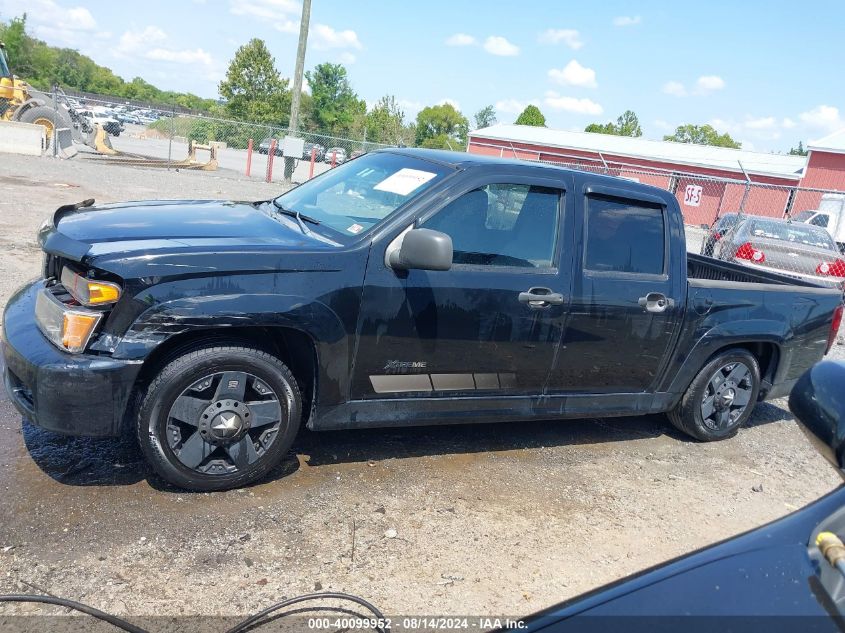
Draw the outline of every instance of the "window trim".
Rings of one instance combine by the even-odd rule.
[[[583,215],[581,269],[585,277],[630,279],[639,280],[667,281],[669,279],[671,246],[666,202],[659,197],[646,194],[633,196],[629,195],[627,191],[610,187],[598,186],[589,186],[585,188]],[[589,268],[587,264],[587,249],[589,232],[589,212],[591,203],[596,197],[607,198],[634,206],[645,206],[660,211],[663,221],[664,234],[663,238],[664,248],[663,269],[662,273],[647,273],[620,271],[602,271]]]
[[[539,187],[556,190],[558,194],[557,215],[557,233],[551,266],[532,267],[454,263],[448,272],[455,270],[463,272],[493,272],[509,274],[540,274],[552,276],[557,275],[560,271],[561,252],[563,240],[562,233],[565,221],[567,188],[566,183],[546,178],[533,178],[529,176],[498,174],[475,182],[467,188],[462,188],[460,192],[443,200],[435,207],[423,210],[414,220],[412,224],[413,228],[424,228],[424,223],[436,215],[450,204],[472,191],[493,185],[501,185]]]

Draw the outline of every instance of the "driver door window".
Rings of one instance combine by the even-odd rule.
[[[527,268],[553,268],[556,264],[556,250],[559,222],[559,213],[562,191],[553,188],[522,184],[489,184],[466,193],[450,203],[420,226],[448,234],[453,239],[453,264]]]

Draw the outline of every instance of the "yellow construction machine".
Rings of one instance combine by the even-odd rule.
[[[52,143],[54,128],[67,128],[71,129],[74,140],[81,143],[94,146],[95,130],[86,117],[79,115],[70,104],[62,90],[61,100],[57,97],[55,101],[52,96],[37,91],[11,72],[5,48],[0,41],[0,120],[13,121],[41,125],[46,129],[47,144]]]

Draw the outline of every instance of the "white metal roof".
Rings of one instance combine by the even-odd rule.
[[[812,141],[808,144],[808,150],[826,151],[833,152],[845,152],[845,128],[840,130],[818,140]]]
[[[536,144],[556,148],[599,152],[625,157],[647,159],[685,165],[727,170],[742,173],[739,163],[750,173],[798,180],[802,176],[807,157],[778,154],[771,154],[711,146],[683,143],[649,140],[643,138],[570,131],[539,127],[509,124],[500,124],[470,132],[470,137],[483,143],[486,139]]]

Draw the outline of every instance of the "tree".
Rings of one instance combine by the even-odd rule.
[[[287,87],[289,81],[282,79],[275,65],[275,61],[262,39],[254,38],[239,48],[230,64],[225,79],[219,83],[219,93],[227,100],[225,108],[228,114],[237,119],[260,123],[286,125],[289,119],[290,97]]]
[[[790,148],[788,154],[791,155],[803,156],[807,156],[808,152],[804,147],[802,141],[799,141],[798,148]]]
[[[355,127],[363,127],[361,123],[366,112],[366,102],[358,98],[349,81],[346,70],[342,64],[323,63],[316,66],[313,71],[306,72],[306,79],[311,90],[311,117],[320,129],[336,135],[349,134]]]
[[[0,41],[4,42],[9,59],[9,64],[13,73],[22,77],[30,76],[33,72],[33,57],[34,42],[26,33],[26,22],[27,16],[25,12],[21,17],[11,19],[8,25],[0,25]]]
[[[730,137],[728,133],[720,134],[709,124],[699,125],[685,124],[677,127],[674,134],[664,136],[664,140],[685,143],[690,143],[740,149],[741,144]]]
[[[480,129],[492,126],[497,122],[495,114],[495,109],[493,105],[488,105],[475,113],[474,117],[476,129]]]
[[[416,122],[415,144],[420,147],[433,148],[454,149],[458,148],[462,150],[466,143],[469,124],[465,117],[449,103],[426,107],[417,115]]]
[[[623,114],[618,117],[616,123],[610,122],[604,124],[592,123],[585,128],[586,132],[636,137],[642,136],[642,131],[636,114],[630,110],[626,110]]]
[[[387,144],[397,144],[403,139],[404,123],[404,113],[396,102],[395,97],[391,95],[386,95],[380,99],[366,115],[366,137],[368,141]]]
[[[533,105],[528,105],[519,116],[515,122],[518,125],[525,125],[541,127],[546,127],[546,121],[545,117],[537,107]]]

